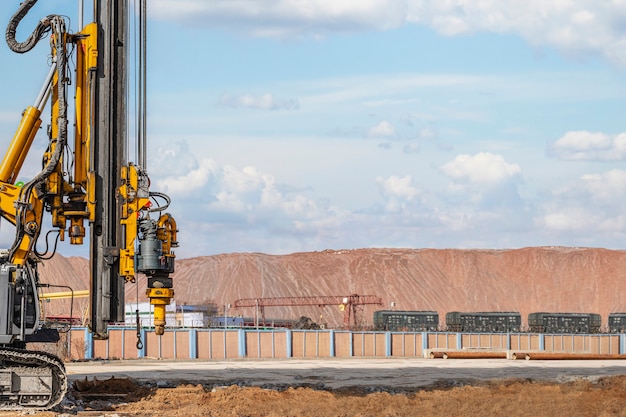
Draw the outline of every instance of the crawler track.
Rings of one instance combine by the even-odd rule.
[[[60,403],[67,390],[67,378],[63,362],[57,357],[46,352],[7,348],[0,348],[0,410],[44,410],[49,409]]]

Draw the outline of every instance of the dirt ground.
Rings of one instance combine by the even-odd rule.
[[[383,416],[531,416],[626,416],[626,376],[612,376],[595,379],[580,379],[561,383],[526,380],[507,380],[467,383],[461,386],[456,382],[441,381],[433,386],[406,393],[372,392],[372,389],[354,389],[332,392],[305,387],[272,390],[255,387],[226,386],[222,387],[206,387],[202,385],[185,384],[169,388],[157,388],[127,379],[100,381],[93,387],[76,385],[71,388],[66,399],[56,412],[40,412],[35,415],[42,417],[80,415],[121,417],[126,416],[211,416],[220,417],[247,416],[251,417],[264,416]],[[0,416],[23,416],[23,413],[0,413]]]

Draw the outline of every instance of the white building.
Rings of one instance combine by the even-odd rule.
[[[208,315],[205,308],[196,306],[178,305],[173,299],[171,304],[166,306],[166,327],[208,327]],[[139,310],[140,327],[154,327],[153,315],[154,307],[148,302],[141,302],[139,303],[127,303],[125,306],[125,325],[134,327],[136,324],[136,310]]]
[[[140,327],[154,327],[154,307],[148,302],[141,302],[139,303],[129,303],[125,304],[125,325],[134,327],[137,323],[136,316],[136,311],[139,310]],[[166,327],[176,327],[176,302],[172,300],[171,304],[166,306]]]

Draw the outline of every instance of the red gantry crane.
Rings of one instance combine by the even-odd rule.
[[[337,305],[344,313],[343,326],[349,329],[351,320],[356,328],[358,321],[358,315],[362,310],[364,305],[382,305],[382,299],[378,296],[353,294],[346,296],[322,296],[300,297],[251,298],[245,299],[239,299],[234,302],[232,307],[236,308],[251,307],[255,307],[255,323],[258,327],[258,318],[259,312],[263,323],[265,320],[265,307],[294,306],[317,306],[321,307],[331,305]]]

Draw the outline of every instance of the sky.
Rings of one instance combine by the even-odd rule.
[[[626,0],[438,0],[150,0],[148,6],[148,167],[153,191],[166,192],[173,199],[169,209],[179,228],[177,256],[182,258],[236,252],[284,253],[362,248],[470,248],[503,249],[533,246],[556,246],[626,248]],[[18,55],[1,46],[0,150],[7,147],[24,107],[33,102],[48,68],[48,48],[44,42],[28,54]],[[36,20],[51,12],[70,16],[72,30],[77,30],[77,0],[40,0],[17,33],[23,40]],[[6,22],[20,2],[1,2],[0,15]],[[37,160],[23,170],[24,177],[37,173]],[[31,152],[41,152],[46,140],[42,133]],[[64,243],[58,251],[73,255],[77,250]],[[4,235],[9,224],[0,224]]]

